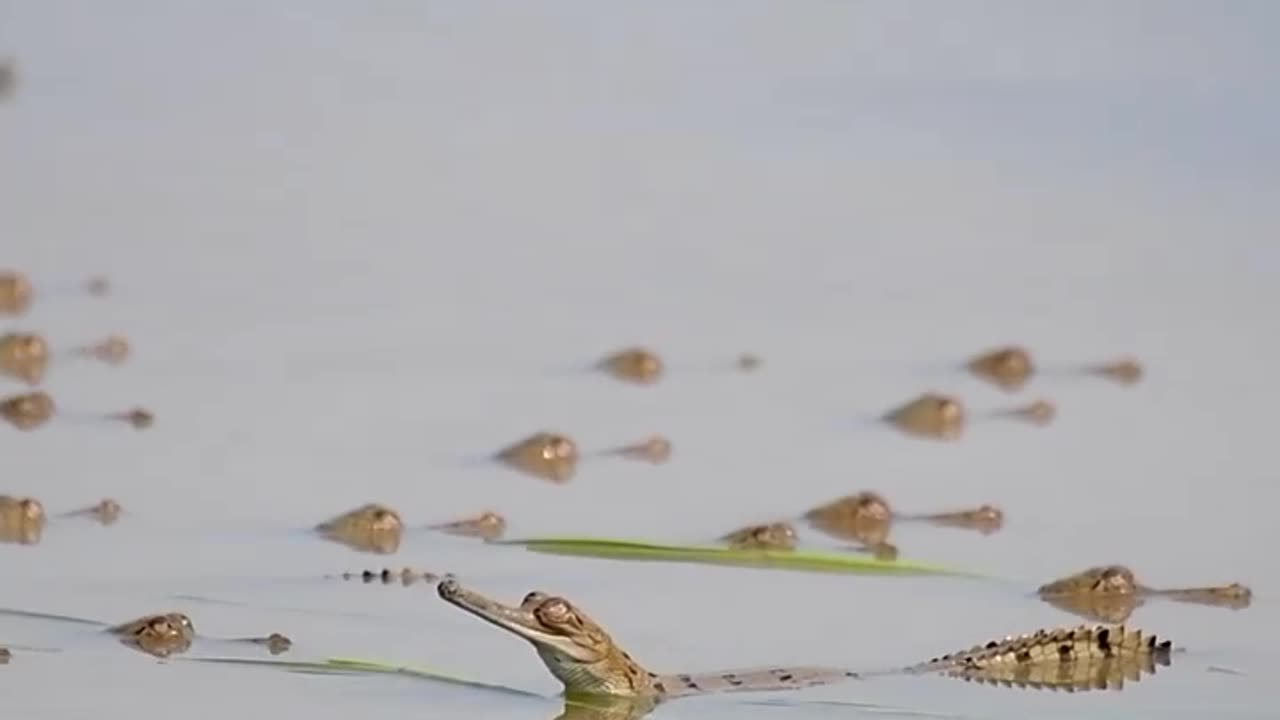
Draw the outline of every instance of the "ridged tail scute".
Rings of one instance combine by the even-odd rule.
[[[1173,649],[1171,642],[1118,624],[1041,630],[1031,634],[997,640],[963,651],[943,656],[907,669],[914,673],[936,672],[970,681],[1014,687],[1075,691],[1121,689],[1126,680],[1136,682],[1144,674],[1154,674],[1158,666],[1169,666]]]

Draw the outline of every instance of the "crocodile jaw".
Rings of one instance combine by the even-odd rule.
[[[543,624],[533,610],[537,603],[533,598],[545,601],[548,597],[539,593],[531,593],[521,607],[511,607],[464,588],[454,578],[446,578],[437,585],[438,595],[447,602],[530,642],[549,671],[564,684],[567,696],[580,695],[626,697],[648,697],[662,694],[654,685],[654,676],[636,663],[590,620],[585,620],[593,630],[579,640],[554,631]]]
[[[576,657],[582,651],[571,640],[545,631],[531,611],[506,605],[464,588],[451,577],[438,583],[438,594],[445,601],[496,626],[523,638],[533,644],[540,650],[548,646],[565,654]],[[584,662],[595,658],[583,658]]]

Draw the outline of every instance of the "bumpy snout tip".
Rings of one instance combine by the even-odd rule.
[[[451,575],[446,575],[437,585],[438,594],[442,599],[449,600],[456,598],[461,592],[462,589],[456,578]]]

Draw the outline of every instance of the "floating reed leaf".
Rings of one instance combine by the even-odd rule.
[[[736,549],[711,545],[680,545],[610,539],[559,537],[496,541],[492,544],[523,546],[531,551],[559,555],[622,560],[695,563],[767,569],[780,569],[798,571],[879,575],[974,575],[966,572],[910,560],[885,560],[860,554],[807,549],[777,550]]]

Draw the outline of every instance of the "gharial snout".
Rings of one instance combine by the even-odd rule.
[[[461,593],[462,589],[456,578],[450,575],[446,575],[437,585],[438,595],[442,598],[448,600],[458,597]]]

